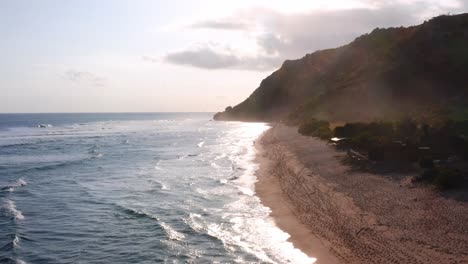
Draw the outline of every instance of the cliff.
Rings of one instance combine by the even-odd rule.
[[[453,114],[454,111],[465,111],[468,93],[468,14],[450,16],[438,16],[418,26],[381,29],[377,28],[370,33],[360,36],[347,45],[332,49],[317,51],[297,60],[286,60],[280,68],[262,81],[259,86],[246,100],[215,115],[214,120],[275,121],[281,120],[296,123],[311,117],[336,121],[366,121],[378,119],[395,119],[408,115],[418,118],[431,119]]]

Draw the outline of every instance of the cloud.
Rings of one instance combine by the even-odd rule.
[[[142,59],[143,61],[155,63],[159,61],[158,59],[150,56],[145,56],[147,55],[143,56],[142,55]]]
[[[186,65],[206,69],[230,69],[253,70],[268,70],[278,63],[278,57],[261,55],[253,56],[240,56],[239,53],[228,47],[221,47],[220,45],[206,44],[195,48],[171,53],[167,54],[164,60],[170,63],[182,65]]]
[[[165,57],[165,60],[174,64],[189,65],[201,68],[211,69],[222,68],[230,68],[240,63],[240,59],[234,55],[227,52],[223,53],[215,50],[209,46],[205,46],[192,50],[188,50],[170,53]]]
[[[165,61],[170,63],[210,69],[232,68],[250,70],[271,70],[279,67],[284,60],[300,58],[306,54],[318,50],[337,47],[347,44],[355,38],[376,28],[417,25],[432,17],[443,13],[454,12],[459,13],[468,9],[467,0],[459,1],[454,0],[442,3],[434,0],[400,1],[389,3],[389,1],[367,0],[369,7],[361,8],[330,10],[318,10],[292,14],[275,11],[263,8],[254,8],[237,14],[224,20],[205,20],[192,25],[193,29],[206,28],[216,30],[235,30],[243,32],[243,37],[251,39],[257,46],[252,48],[257,54],[246,56],[239,51],[234,52],[235,44],[227,44],[234,48],[219,50],[207,44],[203,47],[193,48],[167,54]],[[213,40],[207,40],[208,43]]]
[[[260,49],[270,54],[276,54],[285,59],[289,58],[293,59],[301,57],[308,53],[318,50],[337,47],[348,43],[358,36],[371,31],[377,27],[385,27],[417,24],[418,20],[414,15],[414,9],[408,6],[403,7],[397,6],[392,7],[388,6],[384,8],[374,9],[366,9],[362,8],[358,9],[323,11],[318,11],[301,14],[289,15],[273,12],[268,13],[270,19],[264,25],[267,31],[260,33],[256,36],[256,41]]]
[[[226,20],[209,20],[197,22],[191,25],[192,28],[199,29],[206,29],[225,30],[248,30],[251,26],[248,22],[231,21],[228,19],[224,19]]]
[[[77,84],[94,85],[92,86],[102,87],[106,85],[106,79],[98,76],[92,73],[85,71],[69,70],[65,72],[64,77],[69,80]]]

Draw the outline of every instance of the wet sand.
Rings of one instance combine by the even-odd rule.
[[[320,140],[299,135],[295,129],[276,124],[256,142],[258,152],[257,161],[260,165],[257,175],[256,192],[262,202],[272,210],[271,214],[278,226],[291,235],[290,241],[307,255],[317,258],[316,264],[341,263],[468,263],[468,203],[444,198],[428,187],[412,185],[410,178],[414,175],[377,175],[353,170],[339,161],[347,154],[336,150]]]

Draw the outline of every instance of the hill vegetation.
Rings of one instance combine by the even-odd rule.
[[[360,36],[347,45],[332,49],[317,51],[297,60],[288,60],[283,63],[282,67],[263,80],[258,88],[242,103],[215,115],[215,120],[274,121],[281,121],[296,125],[313,118],[330,121],[353,122],[359,121],[366,122],[377,120],[395,121],[410,116],[418,121],[433,124],[449,119],[466,120],[468,115],[468,73],[468,14],[449,16],[436,17],[418,26],[381,29],[377,28],[370,33]]]
[[[441,189],[464,186],[468,188],[468,115],[468,14],[451,16],[438,16],[418,26],[382,29],[377,28],[370,33],[359,37],[349,44],[338,48],[318,51],[297,60],[284,61],[282,67],[262,81],[259,87],[245,101],[214,116],[214,120],[274,121],[296,126],[301,134],[326,139],[335,138],[333,144],[348,151],[350,157],[360,162],[364,160],[366,167],[370,164],[389,164],[393,171],[401,167],[410,168],[418,167],[421,172],[415,181],[430,182]],[[339,126],[330,124],[344,124]]]

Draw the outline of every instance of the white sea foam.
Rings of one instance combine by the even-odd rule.
[[[90,157],[94,159],[95,158],[100,158],[104,156],[102,153],[97,153],[91,156],[93,157]]]
[[[163,171],[162,170],[164,169],[160,166],[161,160],[157,160],[156,165],[153,167],[157,170]]]
[[[214,160],[217,160],[225,158],[227,155],[226,153],[223,153],[219,155],[214,158]]]
[[[18,247],[20,242],[20,239],[16,234],[12,242],[14,248]]]
[[[15,203],[11,200],[7,199],[5,199],[2,204],[0,208],[1,208],[5,215],[9,216],[16,220],[23,220],[24,218],[24,217],[21,211],[17,210]]]
[[[13,192],[15,189],[11,187],[4,187],[0,190],[7,192]]]
[[[203,232],[206,230],[205,223],[201,222],[203,221],[201,215],[194,213],[189,213],[189,215],[187,218],[183,219],[186,224],[195,231],[198,232]]]
[[[216,169],[222,168],[214,162],[212,162],[210,163],[211,167],[212,167]]]
[[[16,180],[13,186],[11,187],[19,187],[27,185],[27,182],[24,180],[20,178],[21,179]]]
[[[35,126],[38,128],[49,128],[54,127],[50,124],[39,124]]]
[[[179,241],[185,238],[185,236],[181,233],[175,230],[170,226],[167,224],[163,222],[160,223],[160,224],[163,229],[168,237],[169,239],[174,240],[179,240]]]
[[[131,207],[122,206],[118,206],[120,207],[126,212],[129,214],[134,215],[140,217],[144,217],[159,221],[159,218],[156,216],[150,213],[143,209],[143,210],[131,208]]]
[[[292,243],[287,241],[290,235],[278,228],[275,224],[273,220],[269,215],[270,209],[262,205],[257,197],[245,196],[238,201],[229,205],[230,211],[237,212],[244,212],[243,214],[233,213],[227,213],[225,217],[230,221],[231,225],[229,229],[219,231],[221,236],[238,236],[242,239],[238,246],[255,255],[263,261],[273,263],[313,263],[315,259],[309,257],[298,249],[294,247]]]
[[[20,178],[15,181],[11,182],[8,184],[4,186],[0,187],[0,190],[3,191],[9,192],[13,192],[15,189],[16,188],[24,186],[28,185],[26,184],[28,183],[24,180]]]
[[[81,182],[80,185],[87,186],[89,193],[103,201],[112,196],[116,205],[118,217],[114,219],[134,229],[133,223],[138,223],[138,228],[158,225],[166,238],[161,242],[170,245],[171,252],[165,257],[169,262],[174,260],[175,255],[189,256],[188,262],[209,262],[206,258],[213,257],[213,262],[222,263],[249,263],[256,262],[279,263],[301,263],[303,259],[311,260],[287,241],[288,235],[277,228],[269,215],[269,209],[263,206],[255,195],[255,178],[254,173],[257,167],[252,163],[254,156],[253,140],[267,127],[263,124],[211,122],[214,128],[209,133],[205,130],[192,134],[192,128],[185,123],[166,124],[155,129],[155,124],[148,125],[146,121],[115,123],[91,123],[80,126],[71,131],[64,130],[58,134],[44,136],[45,132],[59,129],[42,129],[28,128],[35,131],[33,140],[61,140],[65,137],[75,137],[85,144],[99,142],[103,146],[91,148],[91,153],[83,153],[86,159],[105,150],[106,155],[113,155],[110,147],[122,142],[121,134],[127,134],[131,142],[139,142],[141,135],[150,140],[146,146],[152,145],[158,150],[152,154],[147,146],[141,154],[147,164],[132,163],[128,169],[138,169],[135,173],[110,173],[94,178],[92,182]],[[4,213],[9,217],[20,220],[25,218],[13,202],[0,199],[0,213]],[[184,223],[202,236],[192,236],[179,230],[174,221],[183,217],[181,211],[185,216]],[[64,160],[62,155],[56,157],[46,154],[32,157],[28,162],[39,163]],[[128,194],[121,191],[124,184],[130,184],[132,207],[119,206],[118,202],[125,203],[131,201],[126,198]],[[169,133],[177,143],[164,143],[165,137],[159,140],[155,133]],[[141,150],[136,143],[123,146],[117,146],[135,150]],[[173,158],[156,163],[155,156],[160,159],[162,154]],[[25,162],[24,156],[17,155],[13,157],[15,161]],[[149,212],[156,212],[164,218],[165,223]],[[185,204],[181,199],[191,199],[193,202]],[[28,183],[17,181],[18,188]],[[149,252],[142,244],[141,253]],[[21,245],[24,241],[18,239],[15,243]],[[210,246],[209,252],[204,250],[206,245]],[[75,157],[76,153],[71,151],[70,157]],[[106,160],[93,160],[99,164]],[[139,168],[145,168],[143,173],[139,173]],[[165,192],[170,187],[175,191]],[[107,168],[104,163],[97,166]],[[191,254],[186,251],[203,253]],[[1,160],[7,164],[14,162]],[[21,205],[18,200],[19,209],[23,209]],[[137,194],[142,188],[144,193]],[[210,256],[211,250],[216,255]],[[114,179],[125,179],[120,182]],[[35,184],[30,183],[32,189]],[[27,224],[26,220],[20,224]]]
[[[225,212],[222,219],[228,220],[228,224],[211,223],[207,225],[207,233],[212,236],[216,237],[222,241],[227,250],[231,251],[236,246],[242,248],[244,251],[256,256],[260,261],[270,263],[313,263],[315,259],[309,257],[298,249],[294,248],[293,244],[286,240],[291,236],[278,228],[269,214],[271,210],[263,205],[258,197],[255,196],[255,183],[257,180],[255,175],[258,165],[253,163],[255,156],[255,148],[252,141],[268,127],[262,124],[245,124],[239,131],[235,131],[237,138],[241,135],[241,140],[230,144],[229,157],[232,163],[232,170],[240,176],[234,175],[231,181],[243,195],[239,196],[238,200],[225,206]],[[242,167],[242,171],[237,169]]]

